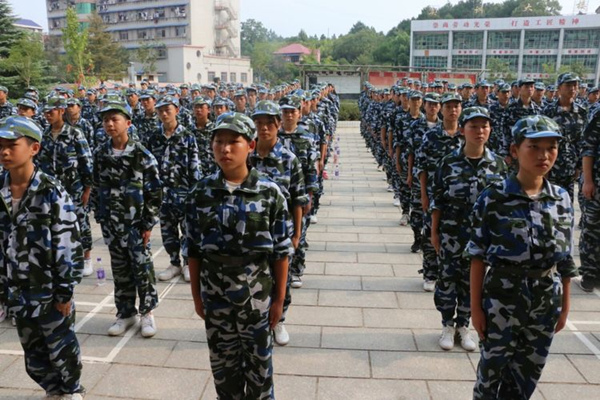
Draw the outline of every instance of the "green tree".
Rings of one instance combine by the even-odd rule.
[[[590,71],[583,63],[579,62],[575,62],[570,64],[562,64],[560,68],[556,69],[556,65],[554,63],[544,64],[542,65],[542,69],[544,74],[549,76],[543,80],[547,84],[555,84],[557,79],[560,74],[567,72],[573,73],[578,76],[582,79],[585,79],[585,77]]]
[[[280,39],[273,31],[269,30],[260,22],[253,19],[249,19],[241,23],[241,31],[240,35],[241,45],[241,52],[243,56],[249,56],[253,54],[254,47],[256,43],[266,42]]]
[[[396,35],[392,37],[386,37],[384,41],[374,50],[373,55],[375,62],[379,64],[389,64],[397,66],[409,66],[410,42],[410,35],[404,31],[397,31]]]
[[[10,56],[11,51],[21,38],[23,32],[14,27],[15,18],[12,13],[12,9],[6,0],[0,0],[0,60]],[[2,68],[0,71],[0,85],[6,86],[9,90],[9,93],[13,92],[19,88],[18,82],[20,78],[18,76],[13,70]]]
[[[541,16],[546,16],[559,15],[562,8],[558,0],[528,0],[524,1],[518,1],[519,5],[515,8],[511,15],[511,16],[516,17]]]
[[[67,72],[71,71],[75,78],[75,81],[79,83],[83,81],[85,77],[85,71],[90,65],[91,57],[88,48],[88,32],[87,28],[82,28],[78,20],[77,14],[74,7],[68,7],[66,14],[66,26],[62,31],[62,39],[64,48],[66,53],[67,63]]]
[[[370,28],[360,21],[358,21],[353,25],[348,33],[349,34],[355,34],[360,32],[364,30],[371,30],[374,28]]]
[[[509,62],[498,58],[491,57],[487,59],[487,68],[489,71],[489,78],[501,78],[506,81],[510,81],[515,79],[515,74],[511,71]]]
[[[44,56],[44,51],[42,39],[39,34],[32,33],[22,34],[20,41],[16,42],[11,50],[8,58],[2,60],[1,64],[2,68],[14,72],[19,78],[17,83],[20,88],[33,85],[40,86],[44,84],[44,78],[48,76],[47,72],[48,68]]]
[[[373,51],[384,41],[384,36],[378,33],[373,29],[362,29],[355,33],[342,36],[335,41],[333,47],[333,57],[336,59],[344,58],[351,63],[355,63],[360,56],[362,61],[373,57]]]
[[[142,64],[142,68],[144,73],[149,74],[153,74],[157,72],[157,62],[159,58],[159,50],[165,48],[164,44],[153,44],[145,42],[144,43],[140,43],[140,47],[136,51],[136,58],[138,62]]]
[[[126,75],[129,59],[127,52],[124,48],[114,41],[111,34],[106,31],[106,26],[100,16],[94,11],[89,20],[89,30],[88,49],[91,56],[92,69],[91,73],[102,81],[109,79],[119,79]]]

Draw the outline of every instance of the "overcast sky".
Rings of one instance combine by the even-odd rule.
[[[403,19],[416,17],[426,5],[441,7],[449,0],[401,1],[381,0],[241,0],[241,20],[254,19],[261,22],[269,29],[284,37],[295,36],[302,28],[310,35],[338,35],[347,33],[354,23],[360,20],[364,23],[386,33]],[[31,19],[47,30],[46,0],[8,0],[12,7],[15,14],[22,18]],[[560,0],[563,14],[572,14],[575,0]],[[600,0],[589,0],[589,14],[600,6]],[[450,3],[458,3],[454,0]]]

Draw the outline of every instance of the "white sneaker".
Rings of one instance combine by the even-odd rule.
[[[58,395],[46,394],[44,398],[44,400],[61,400],[63,397],[63,395]]]
[[[399,222],[400,225],[403,226],[407,226],[409,221],[409,215],[407,214],[403,214]]]
[[[133,316],[128,318],[117,318],[115,322],[110,326],[107,332],[109,336],[117,336],[122,334],[130,327],[137,323],[137,316]]]
[[[183,268],[183,275],[185,282],[190,282],[190,276],[189,267],[188,265],[184,265]]]
[[[155,321],[153,315],[150,313],[141,316],[141,335],[146,338],[148,338],[152,337],[156,334],[157,330]]]
[[[290,285],[293,288],[301,288],[303,284],[303,283],[300,277],[295,275],[292,275],[292,277]]]
[[[281,346],[284,346],[288,344],[290,339],[289,335],[283,322],[279,322],[273,330],[275,343],[276,343]]]
[[[476,343],[474,341],[468,328],[463,326],[456,329],[460,339],[460,343],[462,348],[467,351],[474,351],[477,347]]]
[[[423,288],[425,292],[433,292],[435,288],[436,281],[425,279],[423,284]]]
[[[451,326],[444,326],[442,333],[439,340],[439,346],[444,350],[451,350],[454,346],[454,340],[456,332],[455,328]]]
[[[395,200],[394,198],[393,205],[393,206],[398,207],[400,207],[401,204],[399,199],[397,197]]]
[[[158,274],[158,277],[160,281],[165,281],[170,280],[177,276],[181,274],[182,270],[181,267],[177,266],[171,264],[167,269]]]
[[[313,224],[317,224],[318,222],[317,216],[315,215],[311,215],[310,218],[310,223]]]
[[[85,277],[92,275],[94,272],[94,271],[91,259],[84,259],[84,266],[82,274]]]
[[[83,395],[79,393],[75,393],[73,394],[65,394],[61,396],[58,397],[58,399],[63,400],[83,400]]]
[[[17,324],[16,319],[17,318],[13,317],[11,319],[11,323],[13,327],[16,327]]]
[[[387,192],[393,192],[394,190],[393,186],[392,185],[388,185]]]

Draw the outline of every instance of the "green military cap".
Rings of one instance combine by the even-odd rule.
[[[493,85],[487,81],[485,80],[480,80],[475,86],[476,88],[483,87],[492,87]]]
[[[593,87],[588,90],[588,94],[595,93],[599,91],[600,90],[599,87],[595,86],[596,87]]]
[[[567,73],[560,74],[557,79],[557,85],[559,86],[564,83],[575,82],[581,82],[580,78],[576,75],[572,73],[567,72]]]
[[[75,98],[68,98],[66,104],[68,105],[66,106],[73,105],[78,105],[80,108],[82,105],[82,104],[80,100]]]
[[[511,90],[511,85],[507,83],[504,83],[499,89],[500,92],[510,92]]]
[[[31,100],[36,103],[39,101],[39,97],[38,97],[37,93],[33,92],[26,92],[23,96],[23,98]]]
[[[441,97],[438,93],[427,93],[424,97],[424,101],[432,103],[440,103]]]
[[[2,91],[6,93],[8,93],[8,91],[7,87],[3,86],[0,86],[0,91]]]
[[[45,105],[43,110],[46,111],[50,111],[54,109],[61,108],[65,109],[67,104],[65,98],[61,96],[52,96],[47,100],[46,105]]]
[[[462,84],[463,88],[473,88],[473,84],[470,82],[466,82]]]
[[[128,96],[135,95],[139,95],[139,93],[137,89],[133,88],[128,88],[126,91],[126,95]]]
[[[125,104],[125,103],[118,101],[109,101],[99,112],[101,116],[106,113],[110,111],[115,111],[119,112],[124,115],[129,119],[131,119],[131,115]]]
[[[200,105],[208,105],[210,108],[211,104],[210,100],[202,96],[198,96],[194,99],[193,104],[193,106]]]
[[[22,106],[30,108],[37,112],[37,107],[36,103],[32,100],[28,98],[25,97],[20,99],[17,102],[17,106]]]
[[[448,83],[448,85],[447,86],[449,90],[456,90],[457,88],[456,84],[452,83]]]
[[[463,126],[470,120],[477,118],[484,118],[490,121],[492,120],[487,109],[483,107],[479,107],[475,106],[476,107],[469,107],[464,109],[461,114],[459,118],[459,126]]]
[[[93,95],[91,94],[96,95],[97,93],[97,91],[96,90],[92,88],[93,89],[88,89],[86,92],[87,95]]]
[[[423,98],[423,94],[420,91],[414,90],[409,93],[409,99],[414,99],[418,98],[422,99]]]
[[[300,96],[296,95],[292,95],[290,96],[286,96],[282,97],[279,101],[279,105],[281,109],[300,109],[302,105],[302,99]]]
[[[535,90],[545,90],[546,88],[543,82],[536,82],[534,85]]]
[[[239,97],[246,96],[246,91],[242,89],[241,90],[237,90],[234,97]]]
[[[146,99],[151,98],[156,99],[157,96],[155,91],[153,90],[147,89],[149,90],[141,90],[139,98],[142,99]]]
[[[21,116],[12,116],[0,121],[0,138],[15,140],[22,137],[26,137],[39,142],[41,141],[42,133],[40,128],[32,119]]]
[[[256,139],[256,129],[252,119],[241,113],[234,112],[232,113],[225,113],[218,117],[215,126],[210,130],[213,135],[220,130],[229,130],[237,133],[245,137],[249,140],[253,140]]]
[[[448,93],[444,93],[441,99],[441,103],[444,104],[451,101],[457,101],[462,103],[462,98],[459,94],[452,92],[446,92]]]
[[[172,105],[178,108],[180,107],[180,104],[178,99],[177,98],[170,95],[168,95],[160,98],[157,103],[155,107],[158,109],[165,106]]]
[[[39,90],[34,86],[29,86],[26,90],[26,92],[36,92],[34,93],[39,94]]]
[[[535,84],[535,80],[533,78],[527,77],[525,78],[521,78],[523,79],[518,80],[518,86],[520,87],[526,84]]]
[[[557,90],[555,85],[548,85],[546,89],[548,91],[552,92],[556,92],[556,90]]]
[[[181,84],[179,88],[182,89],[189,89],[189,85],[186,83],[182,83],[184,84]]]
[[[518,120],[512,129],[512,137],[514,143],[519,143],[525,139],[533,139],[549,137],[562,138],[560,131],[560,126],[551,118],[541,115],[532,115]]]
[[[217,97],[213,100],[212,104],[213,108],[215,106],[228,106],[228,104],[227,100],[223,97]]]
[[[257,103],[253,112],[252,117],[253,118],[263,115],[273,116],[280,117],[281,112],[280,107],[277,103],[269,100],[262,100]]]
[[[193,91],[201,91],[201,86],[198,84],[192,84],[191,89]]]

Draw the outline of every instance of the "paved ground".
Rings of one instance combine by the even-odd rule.
[[[434,308],[432,295],[422,291],[418,273],[422,257],[410,253],[411,230],[398,225],[399,210],[391,205],[392,197],[365,147],[355,124],[340,125],[341,175],[339,179],[326,181],[327,192],[317,225],[310,227],[307,276],[304,287],[293,294],[294,302],[287,321],[292,341],[287,347],[275,347],[276,396],[282,400],[397,399],[470,399],[478,352],[468,354],[460,348],[445,353],[437,345],[441,318]],[[158,285],[162,303],[155,312],[159,329],[156,338],[144,340],[134,328],[122,338],[109,338],[105,333],[115,314],[109,273],[109,284],[97,287],[95,279],[87,278],[77,289],[78,321],[77,328],[84,358],[83,382],[88,390],[87,399],[215,399],[202,323],[194,313],[188,284],[178,280]],[[553,400],[575,398],[582,400],[600,398],[600,293],[585,294],[574,284],[570,328],[558,335],[535,399]],[[37,399],[44,395],[26,375],[15,329],[6,322],[0,324],[0,399]],[[156,269],[161,271],[168,264],[157,229],[153,235]],[[94,257],[101,256],[107,265],[108,253],[101,241],[96,239]],[[100,239],[99,229],[95,226],[93,238]]]

